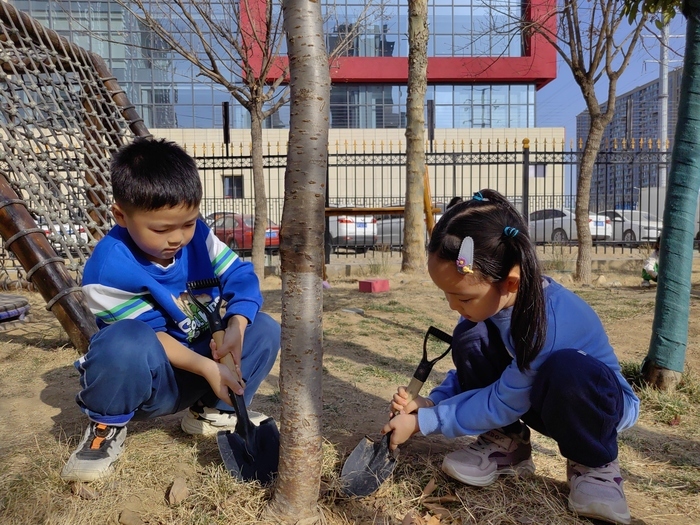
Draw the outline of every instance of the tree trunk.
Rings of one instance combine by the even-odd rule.
[[[575,213],[578,242],[578,254],[574,279],[584,284],[591,284],[591,263],[592,241],[589,225],[589,212],[591,181],[596,158],[599,151],[604,130],[606,125],[602,117],[592,117],[590,129],[581,159],[577,181],[577,193]]]
[[[664,224],[659,259],[659,274],[651,341],[648,354],[643,367],[645,379],[660,388],[666,389],[674,387],[679,374],[683,371],[687,344],[694,232],[694,220],[700,182],[700,152],[698,145],[700,124],[700,0],[688,0],[684,2],[683,13],[687,18],[685,55],[676,129],[667,188],[663,220]]]
[[[330,80],[327,55],[324,44],[320,2],[285,0],[283,4],[284,26],[287,33],[288,53],[290,64],[290,134],[285,177],[285,190],[281,238],[282,292],[282,341],[280,375],[281,407],[281,439],[279,475],[274,497],[268,509],[268,516],[274,518],[274,523],[312,523],[320,519],[317,505],[322,465],[322,293],[325,193],[328,143]]]
[[[266,232],[268,225],[268,211],[266,190],[264,177],[262,133],[262,100],[255,100],[251,106],[251,155],[255,201],[255,207],[254,214],[255,218],[253,235],[252,260],[255,272],[261,282],[264,278],[265,258]]]
[[[427,47],[429,34],[427,24],[427,0],[408,0],[409,11],[408,32],[409,47],[408,68],[406,151],[406,193],[404,219],[404,234],[402,256],[402,271],[407,272],[423,271],[425,267],[425,226],[423,210],[424,177],[425,165],[424,102],[427,89]]]

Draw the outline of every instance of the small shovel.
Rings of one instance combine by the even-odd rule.
[[[376,442],[366,436],[355,448],[348,457],[342,469],[340,479],[341,492],[348,496],[365,497],[375,492],[392,473],[396,464],[396,455],[389,448],[391,431]],[[423,345],[423,356],[407,388],[409,402],[417,396],[428,377],[435,363],[444,357],[451,349],[452,337],[443,331],[431,326],[426,333]],[[432,360],[428,360],[427,353],[428,340],[431,335],[448,344],[448,348],[440,355]]]
[[[231,475],[242,481],[258,480],[263,484],[271,483],[278,470],[280,441],[278,428],[273,418],[267,418],[257,426],[251,422],[245,404],[243,396],[233,393],[229,388],[229,395],[237,416],[235,431],[218,431],[217,436],[217,444],[224,464]],[[196,298],[194,291],[198,289],[219,287],[221,297],[221,286],[218,278],[187,282],[187,291],[193,301],[207,317],[214,341],[219,348],[223,342],[224,328],[218,308],[209,309]],[[233,358],[229,353],[220,360],[237,376],[238,376]]]

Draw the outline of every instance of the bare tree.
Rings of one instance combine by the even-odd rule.
[[[624,13],[624,3],[616,0],[595,0],[583,2],[576,0],[564,0],[557,3],[557,9],[531,22],[523,30],[525,35],[539,33],[554,47],[570,70],[582,93],[590,118],[590,127],[586,137],[577,179],[576,220],[579,243],[575,279],[588,284],[591,279],[591,262],[592,240],[588,222],[591,184],[594,165],[601,143],[604,131],[614,116],[617,82],[627,67],[649,17],[644,13],[628,27]],[[603,77],[608,81],[605,95],[601,100],[596,92],[596,87]]]
[[[224,87],[249,114],[251,121],[251,157],[255,203],[252,260],[256,273],[261,280],[264,276],[265,241],[268,222],[267,193],[264,180],[262,126],[265,119],[279,110],[287,101],[287,90],[279,89],[284,79],[284,74],[271,75],[273,68],[280,68],[279,51],[283,36],[281,29],[281,13],[272,0],[261,3],[231,1],[135,0],[116,0],[124,7],[146,28],[155,33],[170,49],[193,64],[200,75]]]
[[[263,123],[289,101],[289,89],[287,85],[288,63],[280,54],[284,38],[280,0],[267,0],[263,2],[227,0],[116,0],[140,23],[162,40],[158,46],[172,51],[188,61],[195,67],[198,76],[224,87],[251,116],[251,158],[255,199],[255,219],[253,237],[252,260],[256,273],[260,279],[264,278],[265,245],[268,220],[267,194],[264,177]],[[359,14],[354,24],[345,26],[345,30],[334,46],[332,57],[343,55],[364,26],[377,13],[370,2]],[[335,15],[331,8],[328,12],[329,19]]]
[[[427,87],[427,52],[429,32],[427,22],[427,0],[408,0],[408,36],[409,46],[408,69],[406,147],[406,193],[404,217],[404,242],[402,252],[402,272],[414,272],[423,270],[425,265],[425,232],[423,206],[425,160],[424,103]]]
[[[324,216],[329,118],[330,76],[324,40],[320,3],[301,0],[283,0],[283,10],[290,65],[291,109],[290,135],[285,176],[285,192],[281,239],[282,289],[282,349],[280,373],[280,388],[282,396],[280,466],[278,484],[269,512],[277,523],[314,523],[319,514],[317,508],[322,462],[322,322],[323,220]]]

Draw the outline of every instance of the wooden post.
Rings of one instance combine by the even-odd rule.
[[[0,173],[0,232],[7,248],[12,251],[27,272],[27,280],[34,284],[47,303],[47,308],[54,314],[68,334],[75,347],[83,354],[87,351],[89,339],[97,330],[95,319],[88,307],[83,292],[68,272],[62,257],[58,257],[42,230],[37,225],[23,202],[11,187],[4,175]]]
[[[432,199],[431,194],[429,177],[428,168],[426,164],[424,174],[424,210],[426,218],[426,224],[428,235],[431,235],[435,224],[433,213]]]

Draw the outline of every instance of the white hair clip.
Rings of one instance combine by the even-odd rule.
[[[471,237],[467,236],[462,241],[456,263],[458,271],[463,274],[469,274],[473,273],[474,251],[474,243]]]

